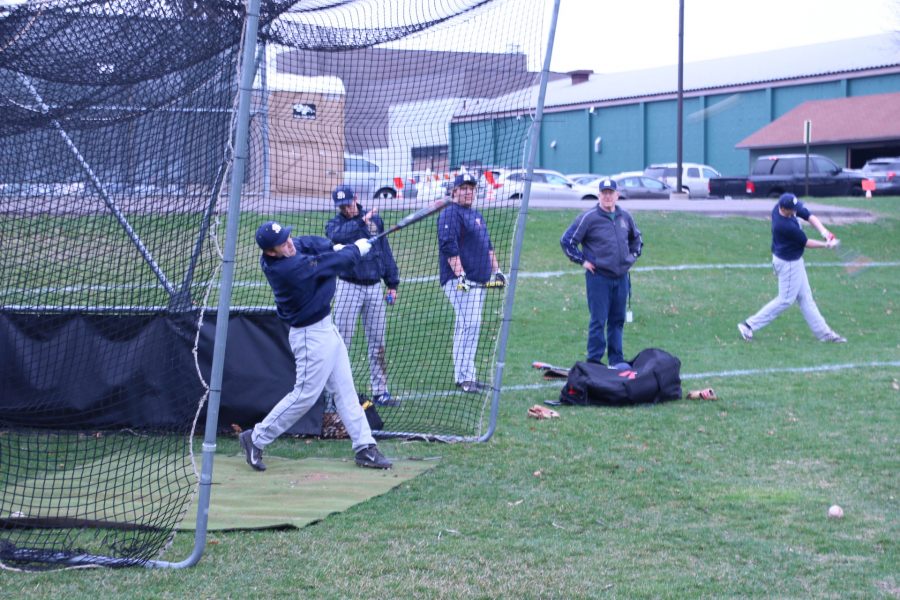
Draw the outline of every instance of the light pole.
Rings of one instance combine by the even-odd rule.
[[[678,49],[677,116],[677,152],[676,154],[677,166],[676,193],[682,193],[683,155],[683,51],[684,29],[684,0],[679,0],[679,16]]]

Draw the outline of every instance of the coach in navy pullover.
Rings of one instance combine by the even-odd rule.
[[[620,277],[626,274],[642,252],[642,236],[631,215],[616,205],[612,212],[604,211],[599,204],[580,215],[571,225],[562,236],[560,242],[565,255],[573,262],[582,266],[586,260],[594,266],[595,272],[599,272],[608,277]]]
[[[396,290],[399,284],[399,271],[386,236],[376,241],[367,256],[354,266],[352,270],[339,276],[343,280],[360,285],[374,285],[383,279],[388,289]],[[384,231],[384,225],[380,216],[373,211],[366,222],[365,217],[369,214],[364,207],[358,205],[356,215],[350,218],[339,212],[326,225],[326,234],[333,242],[341,244],[351,244],[361,238],[370,238]]]
[[[624,362],[623,347],[623,332],[630,286],[628,271],[641,254],[643,243],[641,234],[630,214],[616,205],[618,197],[616,181],[609,179],[600,181],[600,198],[597,206],[579,215],[562,236],[560,242],[563,251],[570,260],[583,266],[585,270],[587,296],[590,319],[587,346],[587,361],[601,363],[604,353],[608,353],[609,366]]]
[[[476,180],[472,174],[464,173],[455,177],[451,194],[453,203],[443,210],[438,220],[438,241],[440,261],[440,283],[455,312],[453,343],[454,375],[456,385],[468,393],[478,393],[488,388],[485,384],[478,381],[475,362],[479,342],[485,287],[488,282],[505,285],[505,277],[500,270],[483,215],[472,207],[475,198]]]
[[[438,222],[438,236],[440,256],[440,281],[441,285],[452,279],[456,279],[460,273],[455,273],[450,264],[450,259],[457,257],[467,280],[486,284],[497,269],[492,243],[483,217],[480,212],[471,207],[471,199],[468,199],[468,206],[463,206],[458,203],[452,203],[441,213]]]
[[[360,250],[351,243],[338,251],[334,251],[332,242],[326,238],[314,236],[293,237],[296,255],[288,257],[274,257],[262,252],[260,259],[260,265],[273,291],[278,317],[293,327],[305,327],[321,320],[330,314],[331,301],[334,296],[337,276],[348,271],[360,261]]]

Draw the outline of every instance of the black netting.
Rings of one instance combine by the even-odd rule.
[[[29,569],[88,563],[118,566],[143,563],[161,554],[196,487],[190,444],[194,421],[206,395],[211,350],[203,314],[216,308],[225,231],[245,7],[243,2],[152,0],[109,2],[71,0],[0,6],[0,565]],[[463,116],[482,103],[501,115],[531,101],[542,54],[544,5],[537,0],[316,0],[307,2],[263,2],[231,312],[254,317],[269,334],[229,341],[229,352],[250,357],[286,353],[270,290],[259,268],[253,233],[261,222],[273,219],[294,227],[295,235],[322,235],[335,212],[329,193],[339,183],[354,185],[364,210],[376,208],[388,228],[413,210],[447,197],[449,180],[462,170],[478,177],[475,206],[488,229],[500,267],[508,276],[521,188],[498,187],[487,167],[522,167],[530,119],[471,122]],[[385,306],[385,347],[376,360],[386,371],[388,389],[399,405],[380,408],[386,435],[473,439],[485,434],[492,390],[468,394],[456,386],[453,355],[454,311],[438,280],[437,216],[388,237],[400,275],[397,302]],[[475,287],[485,300],[474,358],[477,380],[491,384],[506,288]],[[281,397],[253,398],[254,378],[276,378],[276,373],[226,369],[222,408],[248,406],[241,427],[250,427]],[[361,395],[377,395],[370,373],[370,355],[362,321],[350,343],[355,382]]]

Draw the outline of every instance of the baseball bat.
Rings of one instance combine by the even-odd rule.
[[[532,363],[532,367],[537,369],[544,370],[568,370],[568,369],[561,367],[556,366],[551,364],[539,361],[535,361]]]
[[[369,239],[369,243],[374,243],[381,238],[422,220],[439,212],[449,205],[449,200],[444,199],[440,199],[419,210],[406,216],[390,228]]]

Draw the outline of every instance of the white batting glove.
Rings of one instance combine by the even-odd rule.
[[[835,248],[839,247],[840,243],[840,240],[832,235],[828,241],[826,243],[826,247],[829,248]]]
[[[471,283],[466,279],[466,275],[463,271],[457,278],[457,283],[456,288],[458,291],[467,292],[471,289]]]
[[[358,248],[360,252],[360,256],[363,257],[371,250],[372,246],[368,239],[362,238],[354,242],[354,245]]]
[[[824,239],[828,242],[835,239],[835,237],[833,233],[827,230],[822,234],[823,239]]]
[[[339,252],[341,250],[346,246],[342,244],[336,244],[332,247],[335,252]]]

